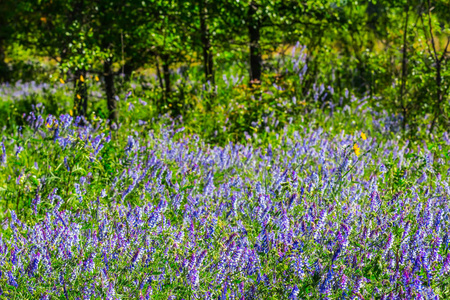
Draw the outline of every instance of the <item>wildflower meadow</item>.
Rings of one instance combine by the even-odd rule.
[[[206,300],[450,300],[450,9],[449,0],[0,0],[0,300]]]
[[[182,123],[173,121],[152,129],[142,122],[122,127],[113,132],[101,118],[89,120],[64,114],[57,116],[43,114],[45,108],[41,103],[23,117],[27,124],[4,136],[1,143],[1,178],[2,227],[0,243],[1,297],[9,299],[356,299],[445,299],[450,296],[449,208],[448,157],[450,142],[447,132],[434,140],[413,145],[406,140],[371,136],[369,131],[343,131],[332,135],[324,128],[290,127],[266,137],[266,146],[230,142],[220,146],[208,144],[195,134],[187,134]],[[389,115],[381,121],[389,125]]]

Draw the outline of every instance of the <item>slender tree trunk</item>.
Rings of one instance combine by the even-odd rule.
[[[83,67],[83,69],[77,69],[75,73],[74,87],[75,89],[74,111],[76,112],[78,116],[85,116],[86,118],[87,112],[87,106],[88,100],[87,89],[85,81],[86,75],[86,71]]]
[[[156,67],[157,75],[161,90],[164,90],[163,78],[162,77],[160,69],[159,60],[157,56],[156,58]]]
[[[442,107],[441,109],[443,99],[442,86],[442,78],[441,74],[442,66],[442,61],[447,51],[448,43],[445,49],[443,55],[440,59],[439,57],[436,48],[433,31],[431,16],[431,12],[432,8],[430,0],[428,0],[428,18],[430,38],[433,53],[432,54],[436,67],[436,97],[436,102],[435,104],[433,121],[432,122],[429,133],[432,134],[435,126],[438,120],[442,113]]]
[[[4,82],[8,81],[9,78],[8,73],[8,67],[5,61],[4,41],[4,40],[0,38],[0,82]]]
[[[213,66],[213,57],[212,53],[211,46],[209,31],[206,21],[206,17],[207,11],[205,0],[200,0],[200,26],[203,55],[203,60],[205,72],[205,79],[210,82],[213,87],[215,86],[215,82]]]
[[[162,60],[163,59],[162,69],[163,67],[163,73],[165,88],[165,96],[166,102],[169,97],[170,97],[171,87],[170,68],[169,55],[166,54],[161,56]]]
[[[88,102],[87,87],[85,82],[86,78],[86,70],[83,66],[83,68],[77,68],[75,72],[74,85],[75,89],[74,106],[74,110],[78,116],[82,116],[87,117],[87,104]],[[82,14],[84,10],[84,0],[79,0],[74,3],[74,7],[71,16],[73,19],[78,21],[82,26],[84,22]],[[83,55],[81,51],[82,50],[78,50],[78,55]],[[67,51],[62,53],[65,58],[67,55]]]
[[[262,65],[262,58],[260,46],[260,21],[256,15],[257,9],[257,5],[255,1],[251,1],[249,8],[248,15],[248,26],[250,42],[250,87],[254,83],[258,83],[261,81]]]
[[[400,100],[400,104],[402,109],[403,117],[403,121],[402,125],[404,130],[406,129],[407,113],[407,106],[404,100],[405,89],[407,72],[407,33],[408,27],[409,9],[409,5],[408,1],[407,1],[405,9],[406,13],[404,29],[403,38],[402,68],[401,83]]]
[[[11,2],[6,1],[5,5],[0,4],[0,82],[7,82],[10,78],[10,74],[8,66],[5,61],[6,56],[5,51],[6,46],[7,46],[6,42],[9,40],[10,36],[10,22],[12,21],[11,17],[14,18],[11,14],[14,10],[13,11],[14,5],[10,7]]]
[[[155,58],[156,62],[156,68],[157,76],[159,84],[161,91],[161,97],[158,99],[156,99],[157,103],[155,103],[157,108],[158,112],[162,112],[162,109],[164,105],[165,101],[165,92],[163,78],[163,74],[162,76],[160,65],[158,56],[156,54]]]
[[[129,80],[130,82],[131,78],[132,74],[135,69],[132,63],[130,62],[126,62],[123,67],[123,71],[124,75],[125,75],[124,80],[128,82]]]
[[[438,120],[442,113],[441,108],[441,104],[443,100],[442,89],[441,65],[441,61],[437,60],[436,61],[436,88],[437,88],[436,92],[437,92],[436,98],[436,103],[434,111],[434,116],[430,129],[430,133],[433,133],[433,130]]]
[[[106,59],[103,64],[104,69],[105,91],[107,100],[107,108],[108,106],[110,124],[114,123],[112,122],[117,122],[118,117],[117,102],[115,98],[115,97],[114,75],[112,69],[112,64],[111,59]]]

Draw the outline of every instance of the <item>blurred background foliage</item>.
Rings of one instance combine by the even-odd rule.
[[[45,103],[46,112],[52,114],[69,113],[87,118],[106,118],[114,129],[134,120],[149,127],[156,119],[181,120],[188,130],[218,143],[249,140],[257,132],[275,132],[288,123],[327,124],[329,130],[340,130],[346,126],[358,127],[351,118],[351,111],[367,109],[367,119],[356,122],[369,122],[373,114],[384,113],[388,115],[384,125],[391,134],[402,134],[411,139],[432,135],[449,125],[450,2],[425,0],[330,1],[262,0],[135,0],[121,1],[99,0],[3,0],[0,4],[0,124],[6,130],[23,124],[23,115],[39,102]],[[340,117],[327,119],[338,112]]]

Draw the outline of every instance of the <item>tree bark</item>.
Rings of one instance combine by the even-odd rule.
[[[435,126],[441,116],[442,112],[443,93],[442,92],[442,78],[441,74],[442,66],[442,62],[447,52],[448,42],[444,50],[442,58],[439,58],[435,44],[433,30],[431,18],[431,12],[432,8],[430,0],[428,0],[428,18],[429,28],[430,40],[432,47],[432,54],[436,67],[436,89],[437,97],[434,110],[434,115],[429,132],[431,134],[432,134]]]
[[[156,67],[157,75],[160,87],[163,92],[164,89],[164,85],[163,80],[160,69],[159,60],[157,56],[156,57]]]
[[[441,107],[441,103],[443,102],[442,87],[441,66],[441,61],[437,60],[436,61],[436,81],[437,91],[436,89],[437,95],[437,100],[435,105],[434,114],[433,120],[430,129],[430,133],[433,133],[434,128],[442,114]]]
[[[408,27],[409,9],[409,5],[408,1],[407,1],[405,9],[406,13],[404,29],[403,37],[402,70],[401,81],[400,102],[403,114],[403,121],[402,125],[404,130],[406,129],[407,113],[407,107],[405,102],[404,104],[404,96],[406,83],[407,67],[407,33]]]
[[[118,117],[117,104],[115,97],[114,75],[111,68],[112,64],[111,59],[106,59],[103,64],[104,72],[105,90],[107,101],[107,108],[108,106],[110,124],[114,123],[112,122],[117,122]]]
[[[10,78],[9,70],[8,66],[5,61],[6,55],[5,53],[6,43],[9,40],[11,32],[10,23],[11,14],[8,10],[13,8],[8,5],[10,2],[6,2],[3,6],[0,7],[0,82],[7,82]]]
[[[4,43],[3,39],[0,38],[0,82],[4,82],[8,81],[9,78],[8,73],[8,67],[6,63],[5,62],[5,58]]]
[[[205,72],[205,76],[206,82],[210,81],[210,83],[214,88],[215,82],[213,66],[213,58],[210,39],[209,30],[206,19],[207,9],[206,5],[205,0],[200,0],[200,13],[199,11],[200,19],[200,26],[201,36],[203,55],[203,60]]]
[[[75,89],[74,106],[74,110],[78,116],[87,116],[87,102],[88,104],[87,87],[85,82],[86,76],[86,70],[83,66],[82,68],[77,68],[74,75],[75,75],[74,85]],[[79,0],[74,3],[74,7],[71,13],[71,17],[75,20],[79,21],[82,26],[84,22],[82,13],[84,9],[84,0]],[[67,51],[63,51],[62,58],[67,56]],[[82,55],[81,50],[78,50],[78,55]]]
[[[132,74],[135,69],[134,65],[130,62],[126,62],[123,67],[123,72],[125,77],[124,78],[125,81],[130,81],[131,79]]]
[[[169,98],[171,90],[171,86],[170,69],[169,55],[165,54],[161,56],[161,57],[163,61],[162,68],[163,68],[163,72],[165,91],[165,99],[167,100]]]
[[[249,8],[248,15],[248,26],[250,42],[250,87],[254,83],[258,83],[261,81],[262,65],[262,58],[260,46],[260,28],[261,26],[260,21],[256,15],[258,7],[255,1],[251,1]]]
[[[74,87],[75,89],[74,111],[76,112],[78,116],[82,116],[86,117],[87,115],[87,102],[88,104],[87,87],[85,81],[86,75],[86,71],[83,67],[83,69],[77,69],[75,73]]]

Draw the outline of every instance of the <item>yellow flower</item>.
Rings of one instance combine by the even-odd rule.
[[[99,81],[99,80],[98,76],[95,76],[95,80],[98,81]]]
[[[61,77],[60,80],[61,84],[65,84],[65,82]]]
[[[47,23],[47,21],[46,17],[41,17],[40,20],[45,23]]]
[[[70,108],[69,112],[70,116],[73,116],[73,112]]]
[[[358,144],[355,143],[353,147],[354,152],[356,156],[359,156],[360,154],[360,149],[358,145]]]
[[[81,97],[78,93],[76,96],[80,101]]]
[[[85,81],[83,75],[80,76],[80,81],[83,82]]]
[[[367,139],[366,135],[362,132],[361,133],[361,137],[364,141],[365,140]]]

